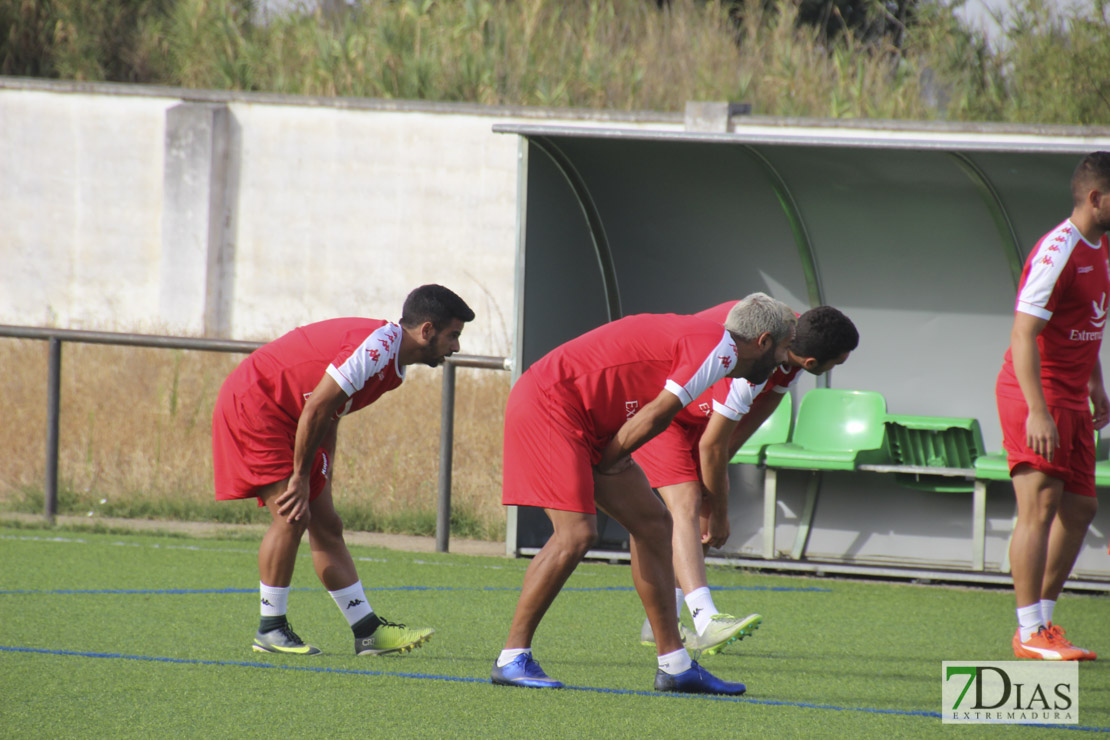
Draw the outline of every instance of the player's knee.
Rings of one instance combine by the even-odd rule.
[[[591,521],[581,521],[556,527],[552,537],[556,545],[570,556],[580,558],[597,542],[597,533],[596,522]]]
[[[668,503],[667,508],[671,516],[674,521],[698,521],[702,511],[702,503],[699,497],[692,497],[683,497]]]
[[[310,537],[319,542],[326,542],[342,540],[343,532],[343,525],[341,520],[337,514],[330,516],[317,516],[312,519],[309,528]]]
[[[632,536],[643,542],[664,543],[670,543],[673,529],[673,520],[671,512],[664,507],[646,513],[629,524],[629,531]]]
[[[1046,533],[1049,529],[1056,516],[1056,507],[1037,506],[1035,507],[1029,507],[1019,512],[1015,525],[1015,529],[1020,529],[1035,530]]]
[[[1068,496],[1058,510],[1058,515],[1065,525],[1075,528],[1085,528],[1089,526],[1095,517],[1098,507],[1097,497],[1077,496]]]
[[[299,520],[290,523],[287,518],[288,517],[275,515],[271,523],[271,532],[290,539],[299,541],[309,526],[307,511],[306,514]]]
[[[673,518],[671,512],[664,509],[656,515],[647,519],[647,527],[651,528],[648,537],[659,538],[659,541],[670,543],[673,529]]]
[[[1052,488],[1044,488],[1039,490],[1033,495],[1029,495],[1019,498],[1018,505],[1018,515],[1019,523],[1029,526],[1037,526],[1041,527],[1048,526],[1056,516],[1061,506],[1061,492]]]

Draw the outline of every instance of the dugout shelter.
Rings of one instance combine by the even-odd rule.
[[[1071,213],[1070,176],[1082,155],[1110,147],[1110,129],[870,122],[842,124],[729,115],[728,106],[690,105],[683,132],[503,124],[493,131],[520,137],[514,367],[517,375],[553,347],[616,317],[643,312],[689,313],[761,290],[802,311],[820,304],[834,305],[853,318],[862,338],[849,361],[821,379],[804,374],[791,399],[794,415],[806,393],[820,386],[880,393],[890,414],[978,420],[984,454],[1002,449],[993,388],[1008,343],[1016,288],[1025,256],[1039,238]],[[784,570],[887,574],[975,581],[1005,580],[1014,505],[1009,480],[980,481],[984,495],[977,536],[971,477],[916,476],[877,471],[778,471],[771,553],[765,547],[766,469],[758,464],[731,465],[731,539],[716,556],[731,563]],[[1104,506],[1091,528],[1074,573],[1073,586],[1110,591],[1110,507]],[[514,554],[535,554],[551,531],[542,510],[511,509],[506,548]],[[602,516],[594,557],[627,558],[627,532]]]

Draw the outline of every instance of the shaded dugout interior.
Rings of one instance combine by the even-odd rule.
[[[1039,238],[1071,213],[1070,176],[1083,154],[1110,147],[1110,130],[1036,130],[981,126],[970,132],[946,128],[804,128],[755,122],[726,133],[665,132],[503,125],[494,130],[521,136],[514,366],[518,374],[556,345],[618,316],[644,312],[690,313],[756,291],[764,291],[799,310],[826,303],[847,312],[860,330],[861,344],[848,362],[820,380],[806,374],[794,393],[794,407],[816,385],[880,392],[890,413],[977,418],[987,452],[1002,448],[993,387],[1009,338],[1016,287],[1024,258]],[[892,474],[823,472],[804,560],[869,568],[908,567],[960,572],[971,569],[970,493],[920,490],[900,485]],[[722,553],[740,559],[755,557],[762,540],[762,471],[754,466],[734,465],[730,501],[732,535]],[[984,573],[997,573],[1004,560],[1014,507],[1008,482],[988,487]],[[788,544],[796,532],[810,474],[785,470],[779,477],[777,539]],[[1079,579],[1110,580],[1107,546],[1110,512],[1103,510],[1093,525],[1075,571]],[[526,554],[541,546],[551,531],[543,512],[523,508],[510,515],[509,547]],[[627,533],[615,522],[603,522],[599,552],[627,553]]]

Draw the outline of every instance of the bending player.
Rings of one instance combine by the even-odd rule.
[[[601,508],[630,531],[633,581],[657,637],[656,691],[742,695],[745,685],[720,680],[694,663],[682,645],[672,604],[671,519],[629,453],[666,428],[677,412],[723,376],[746,377],[761,383],[784,358],[796,321],[791,309],[764,294],[752,294],[733,307],[723,325],[692,316],[638,314],[606,324],[551,351],[525,371],[510,391],[505,420],[503,504],[543,507],[555,530],[527,569],[507,640],[490,673],[494,684],[556,689],[564,684],[547,676],[532,655],[532,639],[541,619],[597,536],[596,508]]]
[[[371,608],[342,535],[342,523],[333,506],[331,482],[338,425],[344,415],[367,406],[403,382],[407,365],[419,363],[434,367],[459,349],[460,332],[475,315],[462,299],[440,285],[425,285],[413,290],[405,300],[399,324],[377,319],[342,318],[302,326],[253,352],[228,376],[221,389],[213,415],[213,446],[216,500],[255,498],[269,510],[272,519],[259,550],[261,621],[253,642],[254,651],[314,656],[321,650],[303,642],[290,626],[286,616],[289,588],[300,542],[307,529],[316,573],[352,627],[358,656],[407,651],[428,641],[434,629],[414,629],[382,619]]]
[[[678,615],[685,603],[694,621],[695,633],[689,634],[681,627],[685,646],[699,654],[712,655],[755,630],[763,619],[758,613],[742,618],[718,611],[708,585],[704,559],[710,547],[722,547],[728,539],[730,528],[727,513],[728,484],[727,465],[732,456],[773,412],[786,392],[796,384],[802,370],[818,376],[843,363],[858,345],[858,332],[850,319],[834,307],[820,306],[799,316],[795,336],[788,349],[786,362],[777,368],[766,383],[756,383],[744,378],[725,378],[677,414],[669,427],[632,454],[669,509],[673,519],[673,559],[677,585],[674,595]],[[734,302],[729,301],[695,315],[722,324]],[[656,643],[649,623],[645,618],[640,639],[645,646]]]

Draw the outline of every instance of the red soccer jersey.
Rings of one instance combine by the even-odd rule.
[[[538,384],[552,395],[580,407],[590,428],[583,430],[600,446],[632,416],[666,388],[686,405],[733,369],[737,360],[737,349],[728,332],[719,324],[694,316],[641,314],[630,316],[608,323],[558,347],[528,369]]]
[[[327,372],[350,397],[337,416],[365,407],[403,382],[404,368],[398,364],[402,330],[395,324],[373,319],[347,318],[314,323],[294,330],[253,352],[231,373],[222,386],[213,415],[213,456],[216,499],[254,497],[259,487],[288,477],[292,471],[296,428],[306,400]],[[328,476],[326,462],[319,451],[312,473],[312,495],[318,495]]]
[[[249,394],[263,404],[277,406],[295,426],[309,395],[327,372],[350,398],[336,416],[341,416],[371,404],[387,391],[397,388],[404,380],[404,368],[399,365],[401,330],[397,324],[375,319],[339,318],[300,327],[265,345],[247,358],[232,376],[251,389]]]
[[[1088,380],[1097,361],[1107,315],[1107,293],[1110,288],[1110,271],[1108,239],[1104,234],[1097,244],[1089,244],[1068,219],[1041,238],[1027,258],[1019,285],[1015,310],[1048,320],[1037,340],[1041,369],[1041,380],[1046,402],[1051,405],[1086,411],[1089,401]],[[1012,349],[1007,349],[996,392],[1001,396],[1020,400],[1024,399],[1013,368]]]

